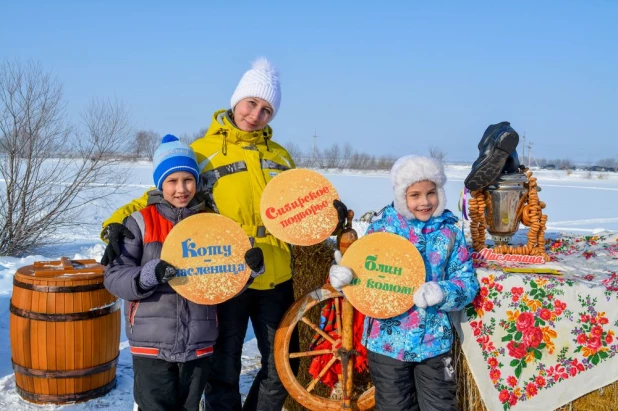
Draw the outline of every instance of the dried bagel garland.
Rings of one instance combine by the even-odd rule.
[[[483,191],[472,191],[471,194],[472,197],[469,201],[470,230],[472,238],[474,251],[479,251],[485,247],[485,233],[486,229],[485,210],[486,204]]]
[[[529,227],[527,244],[518,246],[503,245],[495,247],[493,251],[500,254],[536,255],[541,256],[547,261],[549,261],[549,257],[545,251],[545,243],[544,239],[546,228],[547,215],[542,213],[542,209],[546,206],[544,202],[540,201],[538,195],[537,177],[532,177],[532,172],[527,169],[524,171],[528,179],[528,191],[518,208],[516,218],[522,222],[525,226]],[[485,212],[491,215],[491,202],[485,199],[487,194],[485,191],[471,191],[472,198],[469,201],[470,229],[474,250],[479,251],[485,248],[485,237],[486,225]]]

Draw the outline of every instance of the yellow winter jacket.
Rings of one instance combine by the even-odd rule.
[[[265,264],[265,273],[255,279],[250,288],[261,290],[273,288],[278,284],[290,279],[292,275],[290,246],[266,232],[260,214],[260,197],[267,183],[276,175],[288,169],[295,168],[295,164],[286,150],[278,144],[271,141],[272,129],[268,126],[261,131],[247,132],[240,130],[234,126],[225,109],[214,113],[212,122],[204,137],[190,144],[196,153],[201,173],[198,189],[206,198],[206,202],[213,210],[238,222],[247,234],[255,239],[255,245],[263,249]],[[132,212],[146,207],[147,193],[141,197],[122,207],[103,223],[103,227],[113,223],[122,223]]]

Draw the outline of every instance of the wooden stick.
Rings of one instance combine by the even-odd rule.
[[[344,327],[342,337],[343,341],[342,348],[343,349],[349,352],[353,350],[353,319],[354,309],[350,302],[346,299],[343,300],[343,321]],[[349,356],[346,362],[342,361],[342,365],[346,365],[345,370],[342,366],[342,372],[345,376],[342,380],[346,382],[343,388],[343,400],[342,409],[351,409],[351,399],[353,388],[353,359]]]

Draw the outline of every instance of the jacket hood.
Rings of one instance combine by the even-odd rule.
[[[413,213],[408,209],[406,199],[406,192],[408,188],[415,183],[422,181],[429,181],[435,183],[438,197],[438,205],[435,211],[432,215],[434,217],[439,216],[444,212],[446,204],[446,197],[444,189],[444,185],[446,182],[446,177],[443,166],[441,162],[433,158],[410,155],[402,157],[395,162],[391,170],[391,181],[393,186],[394,196],[394,207],[396,211],[407,219],[416,219]]]

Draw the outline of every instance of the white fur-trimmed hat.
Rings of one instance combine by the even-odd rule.
[[[268,102],[273,109],[271,120],[274,118],[279,109],[281,98],[281,90],[278,71],[265,57],[259,57],[252,64],[252,68],[243,75],[231,98],[231,108],[233,110],[237,103],[242,100],[249,97],[258,97]]]
[[[408,219],[415,219],[414,214],[408,209],[406,199],[406,192],[409,187],[416,182],[425,181],[433,182],[436,186],[438,198],[438,205],[432,216],[438,216],[442,214],[446,205],[446,197],[444,187],[446,181],[446,177],[442,163],[437,160],[432,158],[413,155],[409,155],[400,158],[395,162],[391,170],[391,181],[393,186],[394,196],[394,207],[397,212]]]

